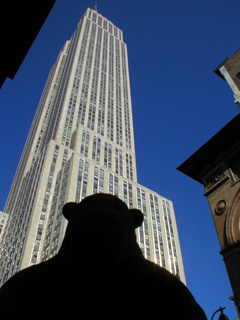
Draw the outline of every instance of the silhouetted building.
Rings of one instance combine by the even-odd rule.
[[[234,295],[233,300],[235,303],[238,315],[240,315],[240,227],[240,129],[240,115],[238,115],[180,166],[178,170],[202,184],[205,190],[205,197],[207,198],[211,211],[216,230],[221,248],[221,254],[225,263],[227,271]]]
[[[34,4],[28,1],[15,1],[14,3],[11,1],[5,1],[2,3],[1,14],[1,42],[3,47],[1,51],[0,68],[0,89],[7,78],[13,79],[41,28],[50,12],[56,0],[44,0],[42,1],[35,1]]]
[[[1,257],[1,283],[5,282],[9,277],[22,268],[41,262],[55,255],[61,245],[67,222],[62,215],[62,208],[65,203],[71,201],[79,202],[88,195],[102,192],[115,195],[120,198],[131,208],[136,207],[144,213],[144,222],[137,232],[137,240],[146,258],[167,269],[185,283],[185,278],[174,210],[172,202],[138,183],[137,176],[130,86],[127,51],[122,31],[95,10],[88,8],[79,23],[76,30],[70,40],[66,42],[50,72],[29,133],[4,210],[9,216],[7,227],[3,237]]]

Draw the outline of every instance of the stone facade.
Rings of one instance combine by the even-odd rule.
[[[214,71],[214,72],[227,82],[232,90],[234,94],[235,99],[235,103],[239,106],[240,106],[240,48],[231,58],[227,57]]]
[[[234,295],[234,300],[238,314],[240,313],[240,129],[240,115],[238,115],[178,168],[182,172],[199,182],[203,184],[205,191],[205,196],[208,201],[215,226],[221,249],[220,253],[223,257]]]

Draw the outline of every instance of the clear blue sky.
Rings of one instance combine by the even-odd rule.
[[[124,39],[128,46],[137,163],[139,183],[172,200],[174,204],[187,282],[189,288],[210,319],[213,312],[221,306],[227,306],[226,313],[230,320],[237,316],[233,303],[228,300],[232,293],[223,261],[207,201],[203,196],[204,191],[201,185],[176,170],[179,165],[216,133],[240,111],[234,103],[233,95],[226,82],[213,73],[214,68],[220,64],[227,56],[231,56],[240,46],[239,18],[240,4],[239,0],[177,0],[118,0],[98,0],[98,11],[123,30]],[[70,38],[87,7],[94,5],[94,1],[76,0],[58,0],[18,72],[14,80],[7,80],[0,91],[1,155],[0,168],[1,178],[0,211],[3,209],[27,135],[49,71],[65,41]]]

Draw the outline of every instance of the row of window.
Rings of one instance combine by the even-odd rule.
[[[83,71],[83,80],[80,97],[80,101],[78,115],[78,123],[84,124],[85,119],[86,107],[87,102],[91,71],[93,58],[93,53],[95,38],[96,31],[96,27],[92,27],[91,31],[89,44],[87,50],[87,43],[89,35],[88,35],[90,31],[90,24],[89,20],[87,20],[85,28],[80,52],[79,57],[80,62],[81,60],[81,66],[83,66],[83,62],[85,57],[86,52],[87,54],[85,68]],[[90,124],[90,120],[94,117],[95,119],[95,114],[93,108],[91,107],[89,111],[89,126]]]
[[[142,211],[144,215],[144,220],[142,226],[138,229],[139,235],[139,243],[145,257],[150,260],[154,260],[157,264],[163,267],[166,267],[166,263],[164,251],[162,227],[160,217],[160,211],[159,207],[158,198],[152,194],[149,195],[151,215],[151,225],[153,236],[154,254],[153,258],[150,248],[149,235],[149,228],[147,216],[146,201],[146,193],[142,188],[138,187],[137,190],[137,203],[138,209]],[[170,270],[175,275],[180,279],[180,273],[178,264],[176,246],[173,229],[173,225],[171,216],[170,205],[168,201],[162,200],[162,204],[164,223],[164,229],[166,233],[166,238],[168,254]]]
[[[100,87],[99,106],[98,121],[97,132],[103,136],[104,136],[105,122],[105,109],[106,99],[105,101],[107,82],[107,63],[108,43],[108,35],[106,31],[104,33],[103,45],[102,56],[102,67],[101,78]]]
[[[123,145],[123,141],[122,122],[122,97],[121,92],[122,94],[122,89],[121,80],[122,82],[121,72],[120,65],[121,67],[120,60],[119,43],[119,39],[115,39],[115,45],[116,51],[115,55],[116,61],[115,67],[116,77],[116,142],[121,146]]]
[[[51,115],[47,129],[47,131],[44,137],[44,145],[46,145],[51,139],[55,140],[61,118],[63,108],[65,107],[64,102],[64,97],[66,93],[68,83],[72,68],[73,61],[72,56],[76,48],[77,42],[77,38],[79,35],[80,30],[77,29],[72,37],[72,41],[67,42],[64,48],[64,52],[61,52],[62,58],[61,64],[63,64],[63,68],[61,76],[59,80],[59,84],[54,101],[52,110]],[[69,139],[70,132],[66,133]]]
[[[8,215],[3,213],[1,217],[0,224],[0,236],[3,230],[6,225],[6,223],[8,219]]]
[[[170,206],[169,202],[162,200],[163,213],[164,217],[165,226],[167,237],[167,241],[168,253],[170,261],[171,272],[177,276],[179,279],[180,277],[179,268],[178,264],[177,257],[176,245],[174,237],[173,224],[171,215]]]
[[[91,83],[92,83],[90,99],[87,127],[94,131],[95,118],[96,110],[96,103],[97,95],[99,72],[100,56],[101,50],[102,30],[101,28],[98,28],[97,37],[95,47],[96,45],[95,58],[93,66],[93,75]],[[91,38],[92,43],[92,47],[89,46],[89,51],[91,51],[93,56],[94,48],[94,46],[96,29],[96,25],[92,24],[92,34],[93,38]]]
[[[59,151],[59,147],[60,146],[56,145],[54,151],[52,161],[49,172],[48,179],[46,187],[40,216],[34,245],[32,254],[31,263],[32,264],[36,264],[38,257],[39,250],[41,243],[43,232],[45,222],[47,206],[48,206],[49,198],[52,186],[53,176],[54,176],[55,168]]]
[[[36,126],[39,124],[39,116],[43,117],[43,121],[42,123],[40,132],[38,136],[38,140],[36,141],[34,153],[32,161],[33,162],[36,160],[38,155],[45,145],[49,139],[49,135],[50,131],[49,128],[52,117],[54,102],[55,101],[60,81],[66,60],[66,55],[60,55],[51,70],[48,79],[38,106],[36,121],[37,119]],[[53,85],[47,105],[45,105],[48,94],[50,91],[50,86],[54,76],[55,76],[54,85]],[[44,110],[44,115],[43,113]]]
[[[150,196],[150,204],[151,214],[152,228],[154,240],[155,257],[156,261],[157,264],[163,266],[161,267],[166,267],[164,252],[163,240],[162,229],[160,218],[159,206],[158,202],[158,198],[151,193]]]
[[[131,134],[130,114],[130,109],[129,105],[130,101],[130,96],[128,88],[128,78],[127,67],[126,60],[127,62],[126,55],[126,47],[124,43],[122,43],[122,73],[123,85],[124,101],[125,127],[126,147],[127,148],[131,150],[132,149]]]
[[[66,198],[67,188],[69,181],[69,173],[72,157],[62,166],[62,167],[57,176],[53,197],[46,233],[45,239],[43,247],[42,259],[43,261],[55,255],[58,251],[59,247],[60,233],[62,226],[62,208],[66,202]]]
[[[106,135],[111,141],[115,141],[121,146],[123,146],[123,135],[125,134],[126,147],[131,150],[132,146],[131,139],[130,111],[129,79],[128,81],[126,47],[123,43],[120,47],[120,41],[105,31],[103,36],[101,27],[97,29],[96,24],[91,24],[87,19],[84,31],[73,84],[62,136],[62,144],[69,145],[75,108],[78,108],[77,123],[84,124],[91,130],[95,130],[102,136]],[[125,132],[123,132],[123,120],[125,124]],[[85,123],[86,110],[88,110],[87,118]],[[75,104],[79,98],[79,107]],[[95,128],[96,116],[97,118],[97,128]],[[90,38],[88,43],[87,38]]]
[[[80,159],[79,162],[78,172],[77,183],[75,199],[75,202],[79,202],[86,197],[87,191],[88,176],[89,170],[89,163],[83,159]]]
[[[57,204],[59,203],[59,197],[64,200],[64,193],[66,189],[70,162],[71,158],[59,173],[58,173],[57,177],[53,197],[52,204],[49,217],[47,230],[45,244],[45,250],[47,253],[46,248],[50,249],[49,248],[54,222],[56,219],[55,215],[56,213]],[[78,202],[85,198],[87,193],[89,170],[89,162],[84,159],[80,159],[79,162],[77,181],[75,199],[76,202]],[[104,170],[96,165],[94,168],[94,174],[92,190],[90,193],[95,193],[104,192]],[[124,200],[129,207],[133,207],[132,186],[129,182],[125,181],[123,183],[123,188]],[[109,185],[108,192],[117,196],[119,195],[119,184],[118,186],[119,178],[113,174],[109,174]]]
[[[107,136],[112,142],[114,139],[114,132],[113,128],[114,114],[114,41],[112,36],[110,36],[109,47],[109,71],[108,90],[108,101],[107,120]]]
[[[104,152],[104,156],[103,163],[104,167],[112,170],[113,157],[115,154],[115,173],[119,174],[123,177],[123,151],[119,148],[112,149],[111,143],[104,142],[104,146],[101,145],[101,138],[94,135],[93,139],[92,150],[92,155],[91,159],[100,165],[101,152]],[[80,149],[80,153],[86,157],[88,157],[89,149],[90,137],[90,133],[83,129],[82,134]],[[131,154],[126,153],[125,163],[126,173],[126,177],[131,180],[133,180],[134,173],[133,172],[134,169],[133,158]]]
[[[162,200],[163,219],[164,227],[161,225],[160,214],[160,209],[158,199],[154,194],[150,193],[149,198],[150,211],[147,213],[147,193],[141,187],[137,187],[136,191],[137,207],[143,212],[144,218],[142,226],[138,229],[139,235],[139,244],[146,258],[154,261],[161,266],[166,267],[166,263],[165,258],[163,242],[163,227],[165,232],[168,256],[171,272],[180,278],[176,247],[170,205],[168,201]],[[66,200],[67,186],[69,182],[69,173],[72,156],[67,162],[67,153],[63,153],[63,166],[57,176],[48,222],[45,239],[43,247],[42,259],[45,260],[57,253],[59,246],[60,235],[62,226],[62,208]],[[99,166],[93,166],[93,179],[91,182],[91,190],[89,190],[89,162],[84,159],[79,159],[78,168],[78,172],[76,184],[75,201],[80,202],[87,194],[96,193],[107,192],[114,195],[119,196],[119,177],[113,173],[109,173],[107,184],[105,181],[105,176],[104,169]],[[41,237],[43,233],[43,226],[45,218],[45,210],[43,210],[40,218],[34,247],[32,257],[32,263],[36,263],[37,257],[41,242]],[[122,182],[122,198],[126,205],[130,208],[134,207],[133,202],[133,186],[131,182],[124,180]],[[52,176],[58,152],[58,147],[56,146],[49,173],[49,177]],[[151,251],[150,230],[151,227],[153,237],[152,241],[153,247]],[[46,188],[45,196],[48,195],[50,185],[48,184]],[[151,225],[149,225],[149,217],[151,220]]]
[[[137,206],[139,210],[143,213],[144,217],[143,223],[142,224],[139,228],[138,230],[139,234],[139,244],[142,251],[145,257],[149,260],[151,260],[150,242],[149,239],[149,229],[147,216],[146,199],[146,194],[144,190],[142,188],[138,187],[137,188]]]
[[[112,173],[109,173],[108,186],[108,190],[104,190],[104,169],[98,166],[94,166],[94,174],[93,181],[92,190],[90,190],[90,194],[101,193],[105,191],[116,196],[119,196],[119,180],[118,176]],[[75,202],[79,202],[86,197],[88,184],[89,166],[89,161],[82,159],[79,160],[79,165],[77,181],[77,188],[75,198]],[[123,189],[124,201],[129,207],[133,207],[132,184],[127,181],[123,181]]]
[[[88,86],[90,74],[88,65],[89,57],[88,57],[86,66],[85,67],[85,71],[83,81],[82,88],[80,96],[80,101],[78,113],[77,123],[84,124],[85,115],[86,109],[86,100],[88,92]],[[89,20],[86,21],[85,29],[83,35],[81,47],[78,60],[76,71],[77,72],[80,78],[81,72],[82,74],[83,63],[85,56],[87,43],[90,24]]]
[[[11,215],[11,219],[9,221],[7,232],[3,234],[1,246],[0,259],[0,263],[1,267],[0,272],[0,283],[2,284],[10,277],[19,270],[20,263],[25,242],[31,218],[32,211],[35,200],[36,193],[38,188],[40,178],[46,153],[46,147],[38,157],[22,181],[18,196],[16,200],[16,204]]]
[[[115,37],[119,37],[120,40],[122,40],[122,31],[116,27],[109,21],[105,19],[100,15],[93,11],[89,10],[88,14],[88,18],[91,19],[92,19],[93,22],[98,24],[98,26],[102,27],[109,32],[109,33],[114,34]]]

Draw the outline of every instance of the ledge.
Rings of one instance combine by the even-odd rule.
[[[223,179],[213,187],[210,190],[203,194],[206,198],[207,197],[211,194],[217,190],[225,184],[230,180],[229,176],[228,176]]]

